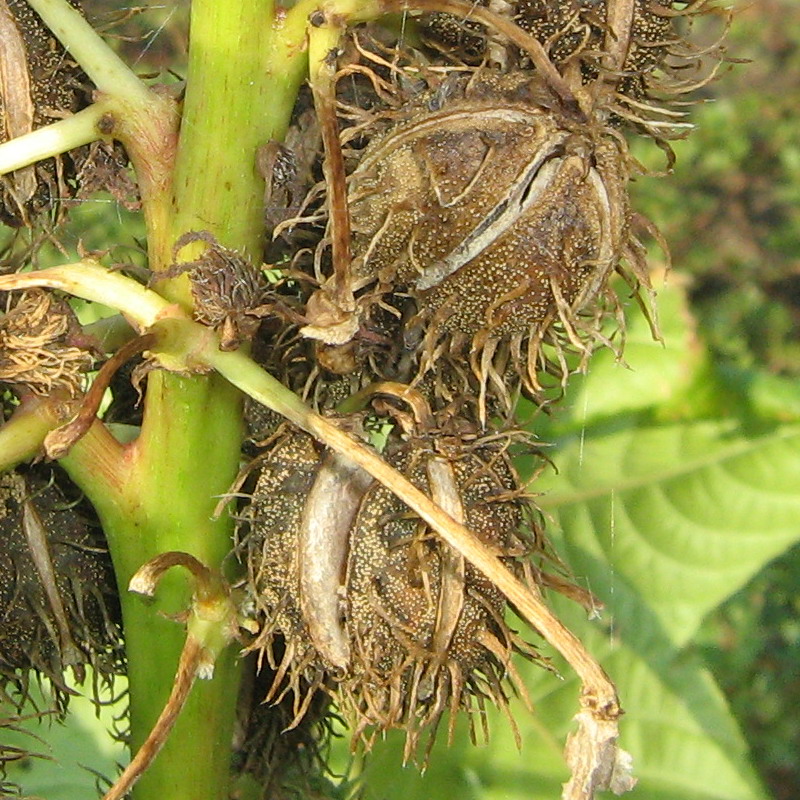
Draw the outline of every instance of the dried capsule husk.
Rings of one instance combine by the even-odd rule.
[[[13,304],[0,321],[0,381],[21,397],[27,394],[73,398],[80,394],[87,373],[92,367],[97,353],[93,352],[87,339],[83,336],[77,319],[67,303],[42,290],[31,290],[11,297]]]
[[[240,550],[247,557],[249,590],[263,629],[253,646],[275,677],[267,698],[274,702],[291,698],[294,724],[299,724],[320,688],[328,691],[360,740],[369,745],[376,732],[397,727],[407,731],[407,758],[415,753],[422,731],[434,732],[443,713],[461,710],[480,710],[486,701],[505,707],[515,671],[509,660],[515,651],[537,659],[535,651],[508,628],[504,620],[506,602],[503,594],[422,523],[396,496],[343,458],[320,449],[308,435],[287,426],[262,458],[261,470],[241,534]],[[474,532],[520,575],[532,552],[542,550],[538,527],[533,524],[528,502],[505,452],[507,440],[502,437],[480,444],[463,445],[460,441],[400,440],[392,436],[386,459]]]
[[[368,746],[383,729],[400,728],[406,732],[405,759],[412,758],[426,730],[430,735],[425,750],[430,747],[442,714],[450,712],[449,736],[459,710],[480,712],[486,702],[506,709],[510,679],[513,689],[525,695],[510,659],[515,652],[540,661],[537,652],[508,627],[505,620],[506,600],[500,591],[457,552],[443,542],[388,489],[375,483],[363,500],[352,535],[345,592],[347,599],[347,623],[353,655],[349,674],[336,688],[337,703]],[[489,546],[511,569],[521,573],[523,564],[542,546],[537,527],[531,528],[530,508],[502,444],[466,445],[413,439],[386,455],[387,460]]]
[[[540,390],[539,371],[549,363],[562,368],[564,348],[588,351],[598,337],[600,317],[617,304],[608,279],[627,257],[632,281],[647,284],[647,274],[631,229],[627,192],[628,156],[623,139],[599,123],[562,114],[538,78],[521,72],[505,75],[479,72],[449,90],[449,99],[437,110],[417,106],[406,119],[373,140],[360,156],[348,182],[353,235],[353,280],[366,308],[391,292],[404,291],[418,306],[417,325],[422,329],[420,359],[427,371],[445,351],[453,360],[471,363],[481,391],[497,383],[490,374],[502,375],[494,355],[503,348],[526,389],[534,395]]]
[[[29,671],[48,677],[61,699],[68,695],[64,673],[69,667],[81,681],[84,665],[92,665],[96,675],[109,679],[123,670],[118,597],[113,571],[101,532],[63,492],[54,473],[41,467],[32,470],[11,472],[0,477],[0,524],[3,546],[0,556],[0,682],[15,685],[24,699]]]
[[[612,113],[617,121],[632,123],[635,129],[661,139],[684,135],[687,126],[678,122],[684,114],[668,110],[676,94],[682,97],[712,79],[717,65],[723,60],[722,38],[697,44],[692,43],[692,22],[701,15],[719,11],[710,0],[697,0],[691,3],[608,0],[590,3],[555,0],[517,0],[515,22],[539,40],[562,72],[576,72],[588,87],[594,105]]]
[[[313,437],[284,424],[259,458],[259,473],[251,503],[246,510],[238,533],[239,551],[247,566],[247,586],[262,630],[252,646],[276,676],[266,697],[278,703],[289,695],[293,704],[292,724],[297,724],[304,715],[314,694],[324,683],[327,671],[335,668],[314,646],[302,610],[300,563],[300,536],[306,500],[322,467],[322,452]],[[341,550],[341,542],[331,542],[329,547]],[[327,597],[325,602],[329,610],[331,598]]]
[[[515,5],[515,20],[518,25],[543,43],[551,59],[561,67],[571,61],[580,63],[581,75],[584,82],[596,79],[600,73],[607,27],[608,0],[595,3],[555,0],[519,0]],[[666,4],[659,6],[649,0],[634,0],[629,26],[629,44],[619,71],[620,77],[618,91],[641,99],[647,92],[646,82],[653,70],[664,62],[669,52],[668,47],[677,43],[678,36],[674,23],[676,16],[667,9]]]

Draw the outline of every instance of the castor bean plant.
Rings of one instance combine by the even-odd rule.
[[[105,798],[318,797],[345,790],[321,779],[332,732],[344,726],[358,759],[394,730],[402,737],[402,762],[435,768],[435,740],[452,741],[463,718],[473,739],[485,734],[487,709],[500,708],[522,751],[521,718],[534,714],[525,677],[531,664],[550,682],[573,674],[581,684],[565,749],[564,799],[633,790],[637,765],[619,744],[624,702],[598,660],[552,610],[553,596],[592,614],[601,606],[548,541],[547,494],[540,491],[551,464],[544,422],[598,348],[621,362],[630,305],[657,340],[660,335],[646,245],[664,245],[655,225],[635,211],[630,181],[646,171],[631,151],[643,143],[672,163],[671,143],[689,131],[687,98],[710,83],[725,57],[720,35],[693,37],[694,23],[714,15],[724,31],[729,15],[709,0],[658,3],[647,0],[526,0],[472,4],[461,0],[240,0],[192,0],[187,73],[162,81],[125,65],[72,0],[0,0],[0,221],[18,231],[3,261],[0,359],[4,420],[0,433],[0,694],[19,720],[33,682],[49,682],[63,716],[75,686],[127,676],[129,764],[108,788]],[[147,269],[114,263],[108,252],[80,250],[54,267],[37,270],[34,242],[54,241],[75,203],[101,189],[142,215]],[[92,305],[112,310],[101,321],[85,322]]]

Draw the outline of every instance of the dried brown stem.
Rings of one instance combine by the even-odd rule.
[[[201,663],[203,647],[193,636],[188,635],[182,651],[171,693],[160,715],[147,738],[129,764],[114,784],[104,796],[102,800],[121,800],[131,789],[156,757],[165,743],[188,697],[197,674],[198,667]]]
[[[352,310],[354,305],[351,276],[351,241],[350,218],[346,193],[346,174],[339,134],[335,101],[335,60],[325,56],[311,83],[315,106],[320,123],[324,152],[324,170],[328,192],[331,243],[334,272],[334,296],[339,306],[344,310]]]
[[[118,369],[131,358],[152,346],[156,339],[155,334],[145,334],[125,344],[102,366],[85,397],[77,414],[70,422],[52,431],[45,437],[44,445],[47,456],[52,459],[62,458],[76,442],[85,435],[95,420],[105,392]]]

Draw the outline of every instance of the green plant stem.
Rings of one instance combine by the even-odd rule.
[[[260,263],[264,232],[264,181],[256,169],[256,150],[286,128],[295,97],[289,86],[281,103],[269,95],[270,77],[266,68],[272,37],[272,0],[246,0],[232,5],[210,0],[193,0],[187,89],[171,185],[171,216],[165,241],[173,242],[186,231],[207,230],[225,245]],[[142,563],[164,552],[176,550],[190,553],[211,569],[219,569],[232,546],[232,519],[212,517],[219,497],[227,492],[238,471],[241,440],[241,395],[219,376],[183,376],[157,371],[149,374],[142,432],[135,443],[131,482],[137,493],[137,505],[129,519],[115,519],[115,567],[121,590]],[[241,664],[230,646],[219,655],[212,680],[196,683],[163,749],[132,791],[137,800],[223,800],[229,793],[229,763]],[[158,610],[176,613],[189,603],[187,582],[172,573],[162,581],[154,605],[145,605],[139,597],[123,596],[131,707],[131,746],[135,752],[145,740],[168,699],[185,636],[184,628],[156,614]],[[162,280],[158,287],[165,297],[186,307],[192,305],[186,277]],[[150,266],[158,273],[170,267],[170,251],[160,242]],[[191,259],[191,246],[180,253]]]
[[[129,102],[138,101],[145,106],[150,98],[149,90],[104,41],[83,16],[65,0],[27,0],[48,27],[81,66],[100,91],[114,96],[127,98]]]
[[[270,96],[266,62],[271,45],[272,0],[253,0],[232,4],[219,3],[215,0],[197,0],[192,4],[191,39],[187,87],[175,173],[174,192],[176,207],[173,234],[175,239],[189,231],[208,230],[225,246],[238,250],[251,259],[260,261],[264,234],[263,198],[265,181],[256,170],[256,154],[259,147],[269,141],[276,126],[286,125],[294,100],[294,94],[282,105]],[[171,280],[160,287],[165,295],[184,302],[188,300],[185,281]]]
[[[69,117],[21,136],[0,144],[0,176],[7,173],[102,138],[103,134],[98,130],[97,123],[110,107],[109,101],[105,100],[94,104]]]
[[[45,436],[62,421],[59,411],[60,403],[52,401],[48,398],[32,397],[21,404],[0,428],[0,473],[6,472],[37,454],[42,446]]]

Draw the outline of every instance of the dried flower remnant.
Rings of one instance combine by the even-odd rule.
[[[92,368],[95,355],[90,349],[72,310],[67,303],[42,290],[32,290],[19,295],[15,303],[0,321],[0,382],[5,383],[21,397],[27,394],[74,399],[81,394],[86,372]]]
[[[194,308],[193,316],[197,321],[218,331],[220,335],[220,348],[224,350],[236,350],[242,342],[251,340],[263,316],[269,314],[270,306],[261,304],[265,293],[258,271],[244,256],[223,246],[208,231],[188,232],[180,237],[174,247],[174,254],[193,242],[202,242],[207,246],[198,260],[178,263],[169,270],[168,277],[187,271],[190,277]]]

